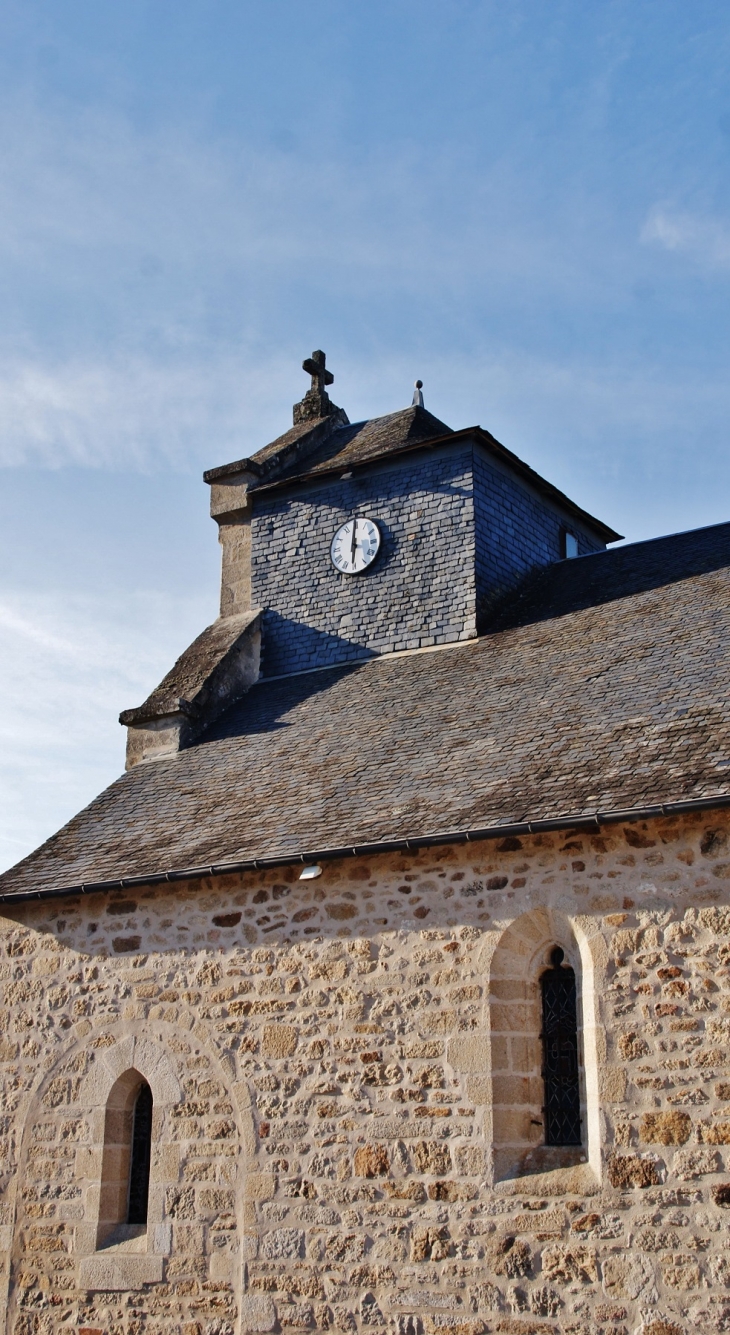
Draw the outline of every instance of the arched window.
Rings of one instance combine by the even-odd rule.
[[[131,1225],[147,1224],[151,1147],[153,1099],[149,1085],[145,1082],[141,1085],[134,1105],[129,1180],[127,1216],[126,1222]]]
[[[129,1070],[117,1080],[110,1093],[106,1106],[97,1246],[106,1246],[139,1234],[130,1234],[128,1230],[144,1228],[147,1223],[152,1132],[153,1096],[149,1085],[137,1070]]]
[[[542,1005],[542,1040],[545,1144],[549,1146],[579,1146],[582,1142],[576,983],[574,970],[564,963],[564,951],[556,945],[550,955],[551,967],[541,975]]]
[[[538,906],[517,917],[501,934],[489,964],[491,1081],[491,1128],[495,1182],[571,1169],[573,1183],[584,1181],[584,1190],[592,1190],[601,1173],[598,1049],[593,948],[579,927],[557,909]]]

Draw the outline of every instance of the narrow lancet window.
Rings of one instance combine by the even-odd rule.
[[[551,967],[543,973],[541,980],[542,996],[542,1028],[545,1140],[546,1145],[558,1146],[581,1145],[581,1130],[579,1060],[576,984],[575,973],[571,967],[564,965],[564,951],[556,945],[550,955]]]
[[[147,1221],[151,1148],[153,1099],[149,1085],[145,1082],[140,1087],[134,1104],[130,1161],[127,1223],[131,1225],[145,1225]]]

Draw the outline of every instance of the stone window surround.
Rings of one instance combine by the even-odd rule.
[[[489,1001],[480,1031],[456,1035],[449,1044],[449,1060],[455,1072],[465,1073],[469,1099],[484,1106],[483,1134],[493,1153],[493,1189],[503,1192],[530,1190],[543,1195],[563,1194],[567,1191],[590,1195],[598,1188],[601,1178],[601,1151],[599,1091],[599,1052],[605,1056],[605,1037],[597,1022],[594,988],[595,952],[601,942],[591,918],[570,917],[554,909],[538,907],[513,920],[481,963],[488,984]],[[561,947],[576,976],[579,1039],[581,1047],[581,1109],[583,1144],[579,1147],[550,1147],[542,1143],[542,1071],[540,978],[556,945]]]
[[[147,1227],[112,1230],[103,1215],[105,1161],[105,1133],[110,1102],[120,1096],[122,1102],[138,1088],[142,1079],[149,1084],[153,1098],[153,1151],[169,1109],[182,1099],[182,1091],[170,1060],[160,1044],[136,1036],[121,1040],[100,1054],[85,1082],[84,1094],[95,1142],[85,1153],[85,1171],[87,1181],[85,1219],[76,1228],[76,1253],[80,1260],[80,1285],[91,1290],[131,1290],[162,1279],[164,1258],[171,1250],[171,1223],[164,1218],[165,1183],[153,1152],[150,1180]]]

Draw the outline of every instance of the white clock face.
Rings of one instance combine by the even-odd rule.
[[[376,522],[366,518],[354,518],[349,520],[338,529],[331,543],[331,558],[336,568],[341,572],[347,574],[361,573],[370,566],[378,552],[380,544],[380,533]]]

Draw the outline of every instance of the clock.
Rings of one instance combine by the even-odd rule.
[[[367,518],[352,518],[339,528],[332,539],[330,551],[332,561],[337,570],[345,574],[355,574],[364,572],[374,561],[380,546],[380,532],[376,522]]]

